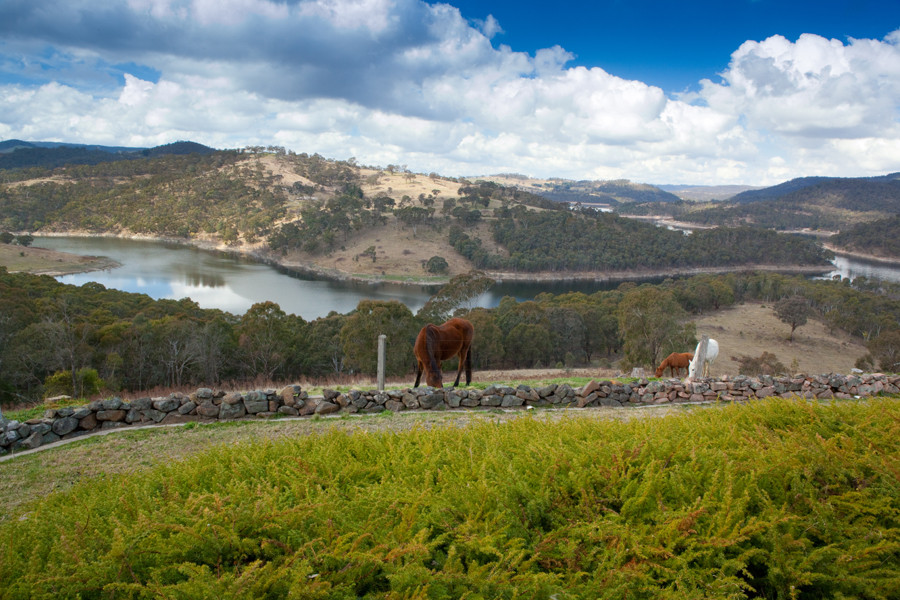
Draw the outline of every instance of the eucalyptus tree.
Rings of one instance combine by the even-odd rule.
[[[412,348],[420,325],[407,306],[396,300],[388,301],[363,300],[347,318],[341,330],[340,336],[344,355],[348,367],[358,372],[375,374],[377,367],[377,337],[382,334],[386,335],[386,348],[385,367],[387,375],[398,375],[410,372],[414,364]]]
[[[685,348],[693,348],[695,343],[695,325],[686,322],[688,315],[681,307],[671,291],[650,285],[643,285],[626,292],[618,308],[619,327],[623,335],[626,360],[633,365],[656,365],[665,354],[672,351],[686,351]]]

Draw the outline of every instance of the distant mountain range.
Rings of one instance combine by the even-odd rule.
[[[836,190],[863,190],[867,192],[872,192],[882,188],[888,189],[897,188],[893,184],[900,180],[900,172],[881,176],[856,178],[822,177],[806,177],[798,178],[770,187],[745,191],[732,197],[730,201],[740,204],[763,201],[775,200],[788,197],[796,198],[802,200],[803,196],[819,195],[826,191],[832,192]]]
[[[166,155],[201,154],[210,154],[217,150],[195,142],[181,141],[151,148],[142,148],[64,143],[60,142],[36,142],[13,139],[0,142],[0,169],[14,169],[34,167],[53,168],[69,164],[74,165],[91,165],[107,162],[154,157]]]
[[[843,231],[855,225],[887,218],[900,214],[900,172],[882,176],[857,178],[807,177],[794,179],[775,186],[743,192],[713,206],[685,207],[677,216],[679,220],[710,225],[750,225],[781,230],[802,229],[825,231]],[[647,210],[660,210],[653,205],[643,205]]]
[[[0,153],[9,153],[19,149],[38,148],[78,148],[101,151],[110,153],[133,152],[138,152],[146,148],[136,147],[110,146],[56,142],[26,141],[15,139],[0,141]]]

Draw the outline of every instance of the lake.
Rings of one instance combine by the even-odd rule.
[[[236,255],[202,250],[188,246],[151,241],[141,241],[113,238],[60,237],[36,237],[33,246],[84,255],[106,256],[122,264],[119,268],[57,277],[58,281],[79,286],[88,282],[97,282],[108,288],[146,294],[155,299],[178,299],[189,297],[204,308],[216,308],[238,315],[243,314],[255,303],[269,300],[276,303],[284,310],[310,320],[326,316],[329,312],[348,313],[356,308],[361,299],[398,300],[416,313],[440,286],[406,285],[391,283],[367,283],[325,280],[287,274],[273,267]],[[616,288],[620,282],[572,281],[536,283],[504,281],[471,302],[472,306],[495,307],[505,295],[524,301],[544,292],[559,294],[572,291],[588,293]],[[835,268],[828,276],[839,274],[843,277],[863,276],[900,282],[900,268],[838,257]],[[660,282],[662,277],[647,281]]]
[[[256,302],[273,301],[284,310],[310,320],[325,316],[330,312],[347,313],[355,309],[361,299],[399,300],[415,314],[440,287],[434,286],[323,280],[286,273],[272,266],[236,255],[209,251],[171,243],[110,238],[64,237],[35,237],[33,246],[84,255],[106,256],[120,263],[118,268],[56,277],[61,282],[80,286],[88,282],[97,282],[108,288],[146,294],[155,299],[178,299],[189,297],[204,308],[217,308],[240,316]],[[619,282],[554,282],[545,284],[526,282],[502,282],[471,302],[472,306],[494,307],[507,295],[520,300],[531,299],[541,292],[562,293],[569,291],[593,292],[616,287]]]
[[[825,278],[830,278],[835,275],[841,275],[842,278],[847,278],[854,279],[861,276],[871,279],[881,280],[896,283],[900,283],[900,265],[874,261],[870,261],[844,256],[836,256],[833,262],[836,268]]]

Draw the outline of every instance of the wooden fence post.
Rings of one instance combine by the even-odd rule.
[[[386,335],[381,333],[378,338],[378,351],[377,374],[377,386],[379,391],[384,391],[385,381],[385,355]]]

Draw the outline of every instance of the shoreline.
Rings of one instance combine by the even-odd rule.
[[[35,275],[46,275],[52,277],[56,277],[74,274],[108,270],[121,266],[119,262],[104,256],[87,255],[64,252],[33,246],[21,246],[9,244],[0,244],[0,263],[10,273],[27,273]]]
[[[107,257],[99,256],[87,256],[85,257],[93,259],[92,264],[81,267],[74,266],[70,268],[53,270],[49,269],[41,269],[27,272],[36,275],[47,275],[55,278],[55,277],[100,271],[105,271],[120,267],[121,263]],[[14,272],[23,272],[21,271],[11,271]]]
[[[837,255],[850,257],[862,260],[864,260],[889,265],[900,265],[900,258],[893,258],[880,256],[861,252],[842,249],[823,243],[823,247],[833,252]]]
[[[168,243],[245,257],[273,267],[281,271],[335,281],[349,281],[361,283],[392,283],[402,285],[437,286],[447,283],[452,277],[440,277],[419,278],[402,275],[363,275],[322,267],[316,263],[285,261],[280,260],[262,246],[229,246],[212,240],[175,238],[140,234],[132,234],[73,232],[34,232],[35,237],[58,237],[111,238]],[[485,271],[486,275],[497,282],[510,281],[540,283],[574,281],[613,282],[625,282],[645,279],[739,272],[759,271],[809,274],[826,273],[834,269],[834,265],[776,265],[754,264],[705,267],[678,267],[670,269],[634,269],[618,271],[523,272]],[[105,257],[93,257],[108,260],[109,266],[102,265],[80,270],[69,270],[52,276],[114,268],[120,264]]]

